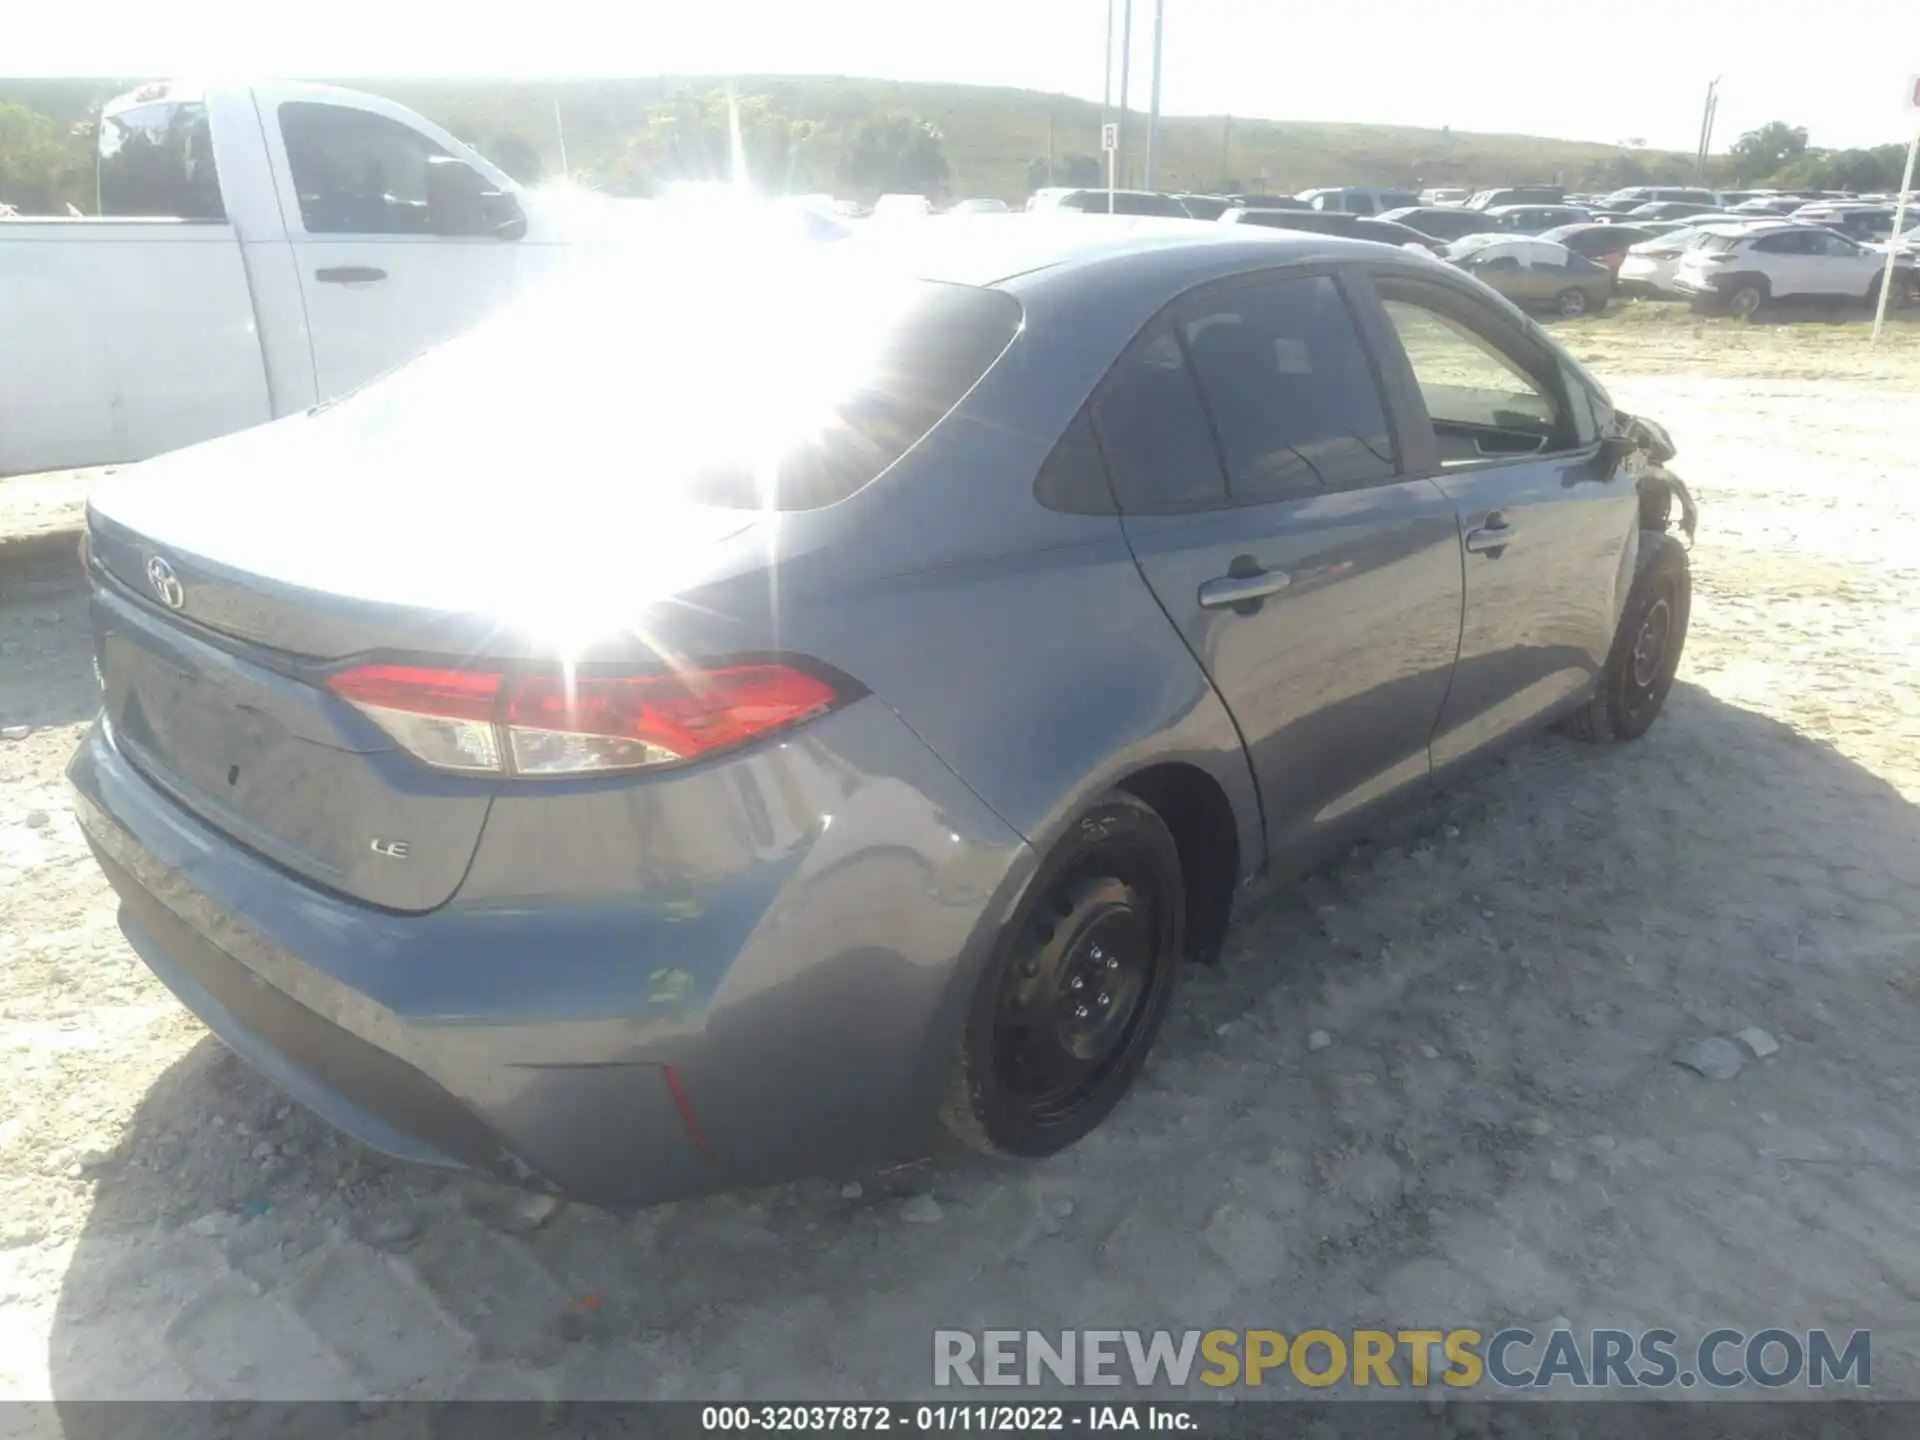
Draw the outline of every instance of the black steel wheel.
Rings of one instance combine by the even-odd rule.
[[[1091,1131],[1111,1112],[1138,1073],[1165,1016],[1183,944],[1184,884],[1174,839],[1157,813],[1137,797],[1115,791],[1088,808],[1048,856],[977,986],[943,1118],[962,1141],[988,1152],[1029,1157],[1053,1154]]]
[[[1662,532],[1641,531],[1639,565],[1606,665],[1599,677],[1593,697],[1567,719],[1567,728],[1575,737],[1596,741],[1631,740],[1645,734],[1658,716],[1671,689],[1684,646],[1690,610],[1691,584],[1689,557],[1680,543]]]

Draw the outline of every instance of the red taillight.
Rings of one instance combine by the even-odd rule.
[[[754,663],[653,675],[526,674],[382,664],[359,667],[330,678],[329,688],[364,712],[416,756],[440,768],[534,775],[590,773],[681,763],[723,751],[820,714],[834,705],[841,694],[831,683],[807,671],[776,663]]]

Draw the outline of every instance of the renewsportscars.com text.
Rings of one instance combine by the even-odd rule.
[[[1556,1329],[1540,1333],[1517,1327],[1491,1333],[1464,1328],[1445,1330],[1306,1330],[1290,1335],[1275,1330],[1133,1331],[942,1330],[934,1332],[934,1384],[940,1387],[1106,1385],[1183,1388],[1193,1381],[1215,1388],[1290,1384],[1381,1388],[1441,1386],[1625,1391],[1706,1388],[1715,1390],[1849,1387],[1861,1390],[1871,1385],[1871,1332],[1715,1329],[1686,1342],[1672,1330]]]

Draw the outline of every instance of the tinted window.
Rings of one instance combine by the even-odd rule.
[[[207,112],[203,104],[159,102],[103,114],[99,129],[98,156],[99,211],[103,216],[172,218],[216,222],[226,218],[216,171]]]
[[[1809,244],[1811,237],[1810,232],[1783,232],[1777,234],[1764,236],[1754,241],[1752,248],[1759,253],[1790,255],[1802,255],[1810,253]]]
[[[279,121],[303,224],[309,233],[386,234],[430,234],[428,206],[428,161],[445,153],[437,144],[405,124],[367,111],[310,102],[288,102],[279,107]]]
[[[1859,248],[1850,239],[1835,233],[1826,233],[1812,236],[1811,252],[1818,255],[1851,257],[1860,253]]]
[[[1474,445],[1472,432],[1501,431],[1538,439],[1539,448],[1574,444],[1574,426],[1553,392],[1497,343],[1465,318],[1467,313],[1454,302],[1429,300],[1424,293],[1384,280],[1379,283],[1385,309],[1406,354],[1436,434],[1443,467],[1473,463],[1492,458]]]
[[[1050,508],[1071,513],[1112,514],[1116,508],[1104,463],[1088,413],[1084,409],[1069,427],[1042,466],[1035,481],[1036,499]]]
[[[1185,306],[1178,322],[1217,433],[1227,467],[1229,491],[1237,498],[1282,495],[1386,480],[1396,473],[1395,456],[1380,395],[1347,306],[1333,280],[1318,276],[1237,286]]]
[[[1226,491],[1210,426],[1179,343],[1172,330],[1164,329],[1132,346],[1106,378],[1092,404],[1092,417],[1118,504],[1124,513],[1151,513],[1200,508],[1225,503]]]
[[[1114,210],[1119,214],[1146,216],[1188,217],[1188,212],[1177,200],[1169,195],[1137,194],[1116,194]]]

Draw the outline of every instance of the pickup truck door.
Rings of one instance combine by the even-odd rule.
[[[1606,660],[1631,576],[1638,533],[1638,492],[1620,461],[1600,444],[1591,401],[1579,380],[1519,318],[1461,286],[1433,277],[1375,272],[1371,278],[1384,318],[1383,370],[1397,407],[1410,414],[1407,469],[1430,477],[1458,512],[1465,598],[1458,664],[1433,736],[1432,757],[1436,771],[1576,704],[1591,688]]]
[[[429,175],[436,157],[455,156],[491,184],[511,192],[512,185],[444,134],[434,132],[409,112],[372,97],[322,98],[295,92],[261,94],[262,118],[281,191],[282,210],[303,294],[319,399],[330,399],[468,329],[563,258],[557,246],[523,232],[448,234],[429,205]]]
[[[1457,523],[1447,498],[1430,481],[1403,474],[1383,399],[1343,290],[1332,274],[1245,277],[1193,292],[1137,339],[1097,390],[1090,409],[1130,545],[1146,582],[1210,678],[1239,728],[1258,783],[1271,858],[1286,869],[1309,863],[1350,836],[1377,803],[1421,789],[1429,778],[1428,739],[1446,693],[1458,644],[1462,587]]]

